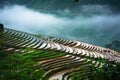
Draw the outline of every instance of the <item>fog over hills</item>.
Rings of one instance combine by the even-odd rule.
[[[31,0],[23,0],[23,2],[21,2],[17,0],[11,0],[13,1],[7,0],[2,1],[4,0],[0,1],[2,5],[0,9],[0,22],[4,24],[6,27],[18,30],[25,31],[30,33],[37,34],[47,35],[61,37],[70,39],[74,40],[78,40],[98,45],[103,46],[108,43],[109,43],[114,40],[120,40],[120,14],[118,9],[119,9],[119,6],[114,7],[114,6],[115,3],[110,4],[112,3],[108,2],[110,3],[104,2],[104,5],[102,1],[100,3],[98,0],[94,0],[99,2],[97,3],[93,3],[89,2],[90,0],[87,1],[86,3],[82,0],[79,1],[79,3],[74,2],[74,0],[66,0],[62,1],[58,0],[45,0],[35,0],[37,1]],[[113,0],[116,1],[116,5],[117,3],[118,5],[117,0]]]
[[[52,13],[56,13],[57,10],[61,11],[62,10],[70,9],[71,11],[75,11],[75,13],[77,9],[78,11],[79,6],[82,5],[108,5],[110,6],[115,10],[113,11],[120,12],[120,0],[20,0],[22,1],[16,0],[0,0],[0,7],[4,7],[4,5],[12,5],[16,4],[21,5],[25,5],[30,8],[32,8],[39,11],[39,10],[43,10],[43,12],[48,12],[48,11]],[[76,2],[77,1],[79,2]]]

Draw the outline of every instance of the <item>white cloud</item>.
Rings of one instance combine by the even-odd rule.
[[[100,14],[102,15],[93,15],[89,17],[84,16],[86,15],[82,15],[76,16],[75,14],[74,18],[62,17],[58,17],[53,14],[47,14],[36,11],[32,9],[26,8],[25,6],[15,5],[13,6],[7,6],[2,9],[0,9],[0,22],[4,24],[6,27],[14,29],[28,32],[32,33],[36,33],[40,34],[41,33],[47,35],[51,35],[64,37],[72,39],[80,40],[93,43],[105,42],[105,43],[110,41],[110,38],[112,41],[112,38],[116,39],[120,39],[120,37],[116,37],[120,32],[119,33],[120,25],[120,14],[106,15]],[[101,7],[100,9],[102,9]]]

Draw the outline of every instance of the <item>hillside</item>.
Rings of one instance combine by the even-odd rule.
[[[0,28],[0,74],[0,78],[3,80],[10,80],[8,79],[14,80],[12,79],[17,80],[17,79],[22,80],[48,80],[86,80],[113,80],[118,80],[120,77],[120,53],[116,51],[98,46],[81,42],[80,41],[68,40],[60,38],[30,34],[28,33],[15,30],[6,28],[5,29],[1,23]]]

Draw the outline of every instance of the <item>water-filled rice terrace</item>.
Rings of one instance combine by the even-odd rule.
[[[120,62],[120,53],[116,51],[110,49],[97,46],[90,44],[84,43],[79,41],[63,39],[64,38],[59,38],[55,37],[38,35],[34,34],[31,34],[24,32],[6,28],[5,29],[2,25],[0,28],[0,57],[1,55],[0,64],[0,80],[49,80],[97,80],[102,80],[98,78],[104,75],[99,74],[99,76],[99,77],[95,79],[95,76],[98,76],[98,75],[95,74],[97,69],[102,69],[100,68],[106,65],[113,65],[117,70],[118,65],[116,64]],[[117,77],[120,73],[114,75]],[[108,76],[104,77],[107,78],[107,77]]]

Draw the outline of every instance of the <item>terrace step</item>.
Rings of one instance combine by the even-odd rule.
[[[118,61],[116,62],[120,61],[120,54],[117,52],[113,50],[108,49],[93,45],[77,41],[67,40],[60,38],[49,37],[47,38],[46,39],[41,37],[41,38],[36,36],[32,34],[30,34],[23,32],[10,29],[4,28],[4,31],[2,35],[3,35],[2,38],[4,39],[4,43],[7,45],[18,47],[29,47],[40,50],[40,49],[44,49],[46,50],[48,49],[56,51],[56,50],[59,51],[65,52],[67,54],[71,53],[69,54],[73,55],[71,54],[78,56],[86,56],[96,58],[102,58],[106,59],[110,61]]]

